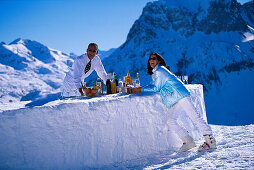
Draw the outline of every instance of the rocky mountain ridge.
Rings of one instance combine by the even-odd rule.
[[[250,101],[254,96],[253,88],[254,80],[254,74],[253,70],[254,64],[254,40],[245,41],[247,35],[253,35],[254,22],[253,21],[254,11],[253,13],[254,0],[242,5],[235,0],[200,0],[194,1],[186,0],[180,1],[160,0],[158,1],[150,2],[145,6],[141,15],[135,22],[128,33],[127,40],[106,59],[103,61],[107,70],[118,73],[121,76],[125,76],[128,70],[134,78],[136,72],[140,72],[141,83],[146,84],[150,83],[151,79],[146,73],[146,67],[148,58],[151,52],[158,52],[163,56],[167,64],[170,65],[171,71],[177,75],[189,75],[189,83],[200,83],[204,85],[205,97],[207,105],[208,117],[212,117],[214,121],[217,116],[209,116],[215,112],[231,116],[233,111],[236,121],[240,118],[241,108],[247,108],[249,114],[253,113],[254,108]],[[240,81],[244,82],[247,76],[250,83],[240,84]],[[246,91],[243,93],[238,92],[242,87]],[[236,95],[233,99],[231,93],[235,93]],[[232,102],[237,104],[232,106]],[[125,67],[120,66],[125,65]]]
[[[25,39],[18,38],[9,44],[8,45],[2,42],[0,46],[0,68],[1,72],[0,77],[1,82],[0,101],[2,103],[10,101],[27,100],[31,99],[40,93],[53,93],[60,90],[59,89],[66,71],[68,71],[68,66],[72,65],[75,55],[71,55],[63,53],[57,50],[52,49],[36,41]],[[24,99],[23,97],[27,95],[31,97]]]

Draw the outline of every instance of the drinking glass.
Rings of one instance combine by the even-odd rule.
[[[183,79],[186,85],[187,83],[188,85],[188,77],[189,76],[185,75],[184,74]]]
[[[182,80],[182,76],[177,76],[177,77],[181,82]]]

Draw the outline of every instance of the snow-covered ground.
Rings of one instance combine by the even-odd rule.
[[[25,103],[14,106],[17,108],[12,110],[4,108],[6,106],[0,105],[1,110],[0,117],[0,169],[92,169],[96,168],[105,169],[217,169],[254,169],[254,158],[253,154],[254,148],[254,125],[238,126],[233,126],[211,125],[218,145],[218,149],[213,151],[203,152],[197,152],[197,147],[185,153],[177,153],[176,150],[180,147],[181,143],[177,136],[165,125],[165,114],[168,110],[161,102],[160,95],[124,95],[114,94],[105,96],[93,98],[84,97],[70,98],[60,100],[55,97],[46,97],[30,103],[29,107],[24,107]],[[197,144],[201,144],[203,140],[197,128],[183,115],[179,118],[179,123],[186,127],[194,138]],[[197,99],[201,99],[197,98],[193,100],[200,103]],[[191,95],[195,95],[194,90]]]
[[[238,126],[227,126],[211,125],[213,131],[217,140],[217,149],[212,151],[202,152],[197,152],[195,148],[185,153],[178,153],[171,151],[166,151],[151,155],[141,158],[134,160],[124,162],[105,167],[105,169],[157,169],[250,169],[248,170],[254,169],[254,125]]]
[[[164,6],[166,1],[162,0],[154,3],[148,3],[139,19],[135,22],[129,33],[126,41],[120,48],[110,50],[106,52],[101,51],[101,56],[107,72],[116,72],[118,76],[126,75],[126,71],[132,71],[132,76],[139,72],[142,85],[148,84],[151,78],[146,73],[145,69],[148,55],[152,52],[160,52],[171,67],[171,72],[182,74],[185,68],[190,75],[190,82],[203,84],[207,87],[206,98],[206,108],[208,112],[208,120],[217,125],[211,125],[218,145],[218,150],[203,152],[197,152],[197,147],[186,153],[175,153],[176,149],[181,145],[180,140],[169,129],[165,128],[164,117],[167,110],[161,102],[159,96],[112,95],[100,98],[73,98],[58,100],[60,87],[66,71],[76,57],[74,54],[66,54],[60,51],[52,49],[35,41],[20,38],[9,44],[0,43],[0,165],[0,169],[87,169],[91,168],[112,169],[254,169],[254,140],[253,83],[253,20],[251,20],[251,3],[242,7],[242,15],[248,23],[247,29],[234,30],[230,22],[225,24],[229,29],[225,32],[225,27],[211,27],[207,24],[191,24],[188,29],[188,23],[192,23],[194,17],[200,21],[204,19],[212,24],[217,16],[215,12],[219,7],[211,8],[211,17],[207,18],[202,10],[206,11],[208,2],[202,0],[194,2],[187,0],[175,3],[170,1]],[[195,126],[182,116],[179,121],[188,128],[198,145],[203,141]],[[181,62],[190,60],[190,65],[186,68],[181,66]],[[204,31],[197,31],[197,25],[202,29],[208,27],[208,34]],[[234,11],[238,11],[238,9],[231,10],[230,16],[235,16]],[[177,6],[185,7],[185,10],[177,10]],[[230,9],[222,7],[226,12]],[[170,22],[166,14],[170,14]],[[222,28],[217,34],[217,28]],[[223,20],[227,21],[227,14]],[[95,74],[89,78],[96,78]],[[197,7],[201,12],[197,13]]]

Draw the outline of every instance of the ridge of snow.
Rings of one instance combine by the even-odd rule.
[[[211,126],[217,141],[217,150],[205,152],[197,152],[195,148],[185,153],[176,153],[175,151],[180,147],[181,143],[180,139],[165,125],[165,117],[168,110],[162,102],[159,94],[153,95],[124,95],[115,94],[102,97],[92,98],[72,98],[53,101],[40,107],[34,107],[2,112],[0,116],[0,169],[88,169],[92,168],[109,169],[127,169],[131,167],[132,169],[181,168],[189,168],[193,169],[200,168],[239,168],[248,169],[254,167],[253,151],[254,125],[238,126]],[[181,115],[178,121],[181,125],[186,127],[199,146],[203,141],[196,127],[187,119],[185,115]]]
[[[9,111],[11,110],[3,111],[0,115],[0,166],[6,166],[12,168],[46,168],[61,169],[65,167],[71,168],[94,167],[98,167],[137,158],[162,151],[169,150],[173,151],[181,145],[178,138],[166,125],[166,113],[170,110],[162,103],[160,94],[152,95],[123,95],[119,94],[107,95],[95,98],[84,98],[56,100],[39,107],[33,107]],[[202,86],[198,85],[191,85],[190,89],[195,107],[199,110],[201,114],[204,109],[204,102],[202,94]],[[192,124],[190,120],[183,115],[179,120],[182,126],[186,128],[193,137],[197,140],[201,137],[196,126]],[[205,111],[201,117],[206,118]]]
[[[191,11],[196,11],[200,8],[204,9],[204,11],[205,9],[206,11],[209,6],[209,4],[211,0],[194,0],[196,1],[190,0],[183,0],[179,1],[169,0],[160,0],[161,3],[171,8],[185,8],[190,10]]]

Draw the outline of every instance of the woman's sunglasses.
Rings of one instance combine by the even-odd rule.
[[[151,57],[153,58],[149,58],[149,60],[157,60],[157,57]]]
[[[88,49],[89,52],[91,52],[95,53],[97,50]]]

